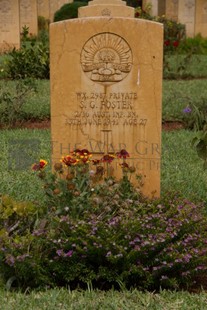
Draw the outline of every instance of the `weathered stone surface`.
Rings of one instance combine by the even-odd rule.
[[[168,0],[170,1],[166,1],[165,7],[166,11],[166,17],[173,20],[177,21],[178,19],[178,0]]]
[[[195,0],[180,0],[178,4],[178,21],[185,24],[186,26],[186,32],[188,36],[193,37],[195,33]]]
[[[10,49],[14,47],[19,48],[20,44],[19,20],[19,1],[17,0],[0,0],[0,51],[2,51]]]
[[[42,16],[47,19],[49,20],[50,16],[49,0],[37,0],[37,4],[38,16]]]
[[[88,6],[80,7],[78,16],[81,18],[82,17],[104,16],[123,17],[134,17],[134,8],[126,6],[126,2],[125,1],[117,0],[92,0],[94,1],[90,1]]]
[[[20,0],[20,30],[21,32],[24,26],[25,28],[25,26],[29,28],[29,33],[31,33],[33,35],[37,35],[38,31],[38,25],[37,6],[37,1],[35,0]]]
[[[142,174],[144,185],[141,191],[148,196],[160,196],[161,119],[162,69],[163,31],[161,24],[139,19],[118,17],[88,17],[51,24],[50,30],[51,74],[51,119],[52,141],[53,148],[52,153],[53,164],[62,157],[77,148],[85,148],[92,152],[94,158],[100,158],[105,154],[115,153],[123,149],[129,151],[130,157],[127,162],[136,168],[136,173]],[[114,176],[118,178],[122,175],[119,163],[114,163]],[[131,179],[136,185],[135,174]]]
[[[203,37],[207,37],[207,1],[205,0],[199,0],[201,1],[196,1],[196,9],[195,26],[195,34],[199,34],[198,33],[202,34]]]

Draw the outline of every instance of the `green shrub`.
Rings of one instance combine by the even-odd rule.
[[[45,30],[48,30],[49,28],[49,20],[42,16],[38,16],[38,32]]]
[[[48,44],[45,44],[41,42],[23,42],[21,47],[19,50],[15,49],[8,53],[8,56],[5,62],[5,71],[8,78],[13,79],[35,78],[44,79],[49,79],[49,48]]]
[[[135,12],[135,17],[150,20],[157,22],[162,23],[164,27],[164,54],[171,54],[177,52],[177,50],[180,44],[185,38],[186,36],[185,25],[172,20],[168,19],[164,16],[152,16],[150,13],[151,7],[150,5],[143,9],[140,7],[137,8]]]
[[[22,121],[26,118],[26,114],[23,109],[24,106],[27,101],[29,95],[32,93],[36,92],[36,84],[34,80],[30,79],[25,79],[23,80],[18,80],[16,84],[15,85],[15,90],[13,91],[8,88],[9,89],[4,89],[0,95],[0,113],[1,115],[0,124],[6,126],[4,127],[10,128],[16,125],[17,122],[21,122]]]
[[[198,54],[207,55],[207,39],[202,37],[200,34],[199,34],[192,38],[185,38],[181,43],[179,47],[179,53],[188,53],[190,52],[194,54]]]
[[[207,122],[206,124],[203,128],[203,130],[196,133],[196,135],[193,140],[192,143],[196,150],[199,157],[204,161],[204,165],[203,166],[206,171],[207,169]]]
[[[77,18],[78,16],[78,8],[82,6],[86,6],[87,4],[87,2],[86,2],[76,1],[78,2],[68,3],[66,4],[61,7],[54,15],[54,22],[62,21],[63,20]]]

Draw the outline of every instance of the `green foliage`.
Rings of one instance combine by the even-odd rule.
[[[131,174],[135,172],[135,168],[127,164],[126,159],[129,155],[126,150],[122,150],[115,156],[105,154],[101,160],[91,159],[92,155],[88,150],[84,149],[82,150],[78,149],[73,151],[71,155],[64,156],[61,162],[55,163],[54,168],[54,173],[46,171],[47,161],[41,160],[33,165],[32,169],[44,183],[45,192],[48,198],[47,202],[48,206],[54,210],[58,214],[69,214],[74,217],[78,217],[90,207],[91,205],[90,199],[94,191],[105,193],[106,188],[114,183],[114,179],[110,175],[110,171],[112,171],[111,162],[117,157],[118,159],[124,161],[119,163],[123,173],[123,177],[119,184],[116,191],[120,191],[123,198],[130,197],[132,190],[132,186],[129,180]],[[104,174],[108,175],[103,185],[96,186],[100,181],[104,179]],[[140,185],[142,181],[140,176],[138,176],[139,182],[136,182]]]
[[[203,130],[206,128],[207,124],[207,102],[203,101],[203,104],[200,106],[199,107],[194,104],[190,105],[187,106],[183,111],[183,120],[185,124],[185,127],[189,129],[193,129],[198,131]]]
[[[179,53],[183,53],[187,54],[190,52],[197,55],[199,54],[203,55],[207,55],[207,39],[202,37],[200,34],[199,34],[192,38],[189,37],[184,39],[180,44],[179,49]]]
[[[87,2],[77,1],[76,2],[68,3],[62,6],[59,10],[55,12],[54,17],[54,22],[62,21],[63,20],[77,18],[78,16],[78,8],[82,6],[86,6],[87,4]]]
[[[196,135],[192,141],[193,146],[195,147],[199,157],[204,160],[204,169],[207,170],[207,124],[206,124],[203,129],[203,131],[197,132]]]
[[[164,54],[173,54],[177,52],[178,47],[180,44],[185,38],[186,34],[185,29],[185,25],[182,24],[172,20],[167,19],[165,16],[152,16],[150,12],[151,10],[151,5],[148,5],[143,9],[140,7],[137,8],[135,12],[135,17],[150,20],[157,22],[162,23],[164,27]]]
[[[6,195],[5,195],[0,197],[0,211],[1,225],[5,225],[4,221],[9,220],[11,224],[11,222],[16,220],[16,217],[26,217],[30,214],[32,214],[36,213],[37,209],[35,205],[33,203],[29,202],[18,202],[13,199],[10,196]],[[15,229],[17,228],[16,226]]]
[[[38,16],[38,32],[47,30],[48,32],[49,28],[49,20],[42,16]]]
[[[163,110],[163,116],[162,114],[163,121],[179,121],[183,122],[184,118],[188,118],[189,115],[182,112],[187,107],[191,107],[191,109],[194,104],[200,111],[202,111],[207,101],[207,83],[205,79],[196,79],[192,80],[180,81],[172,80],[163,80],[163,100],[162,104]],[[205,66],[205,63],[202,64]]]
[[[23,41],[20,49],[18,50],[14,48],[10,53],[9,51],[5,64],[5,73],[8,78],[13,79],[35,78],[44,79],[49,79],[49,49],[48,44],[41,42],[31,42]]]
[[[0,106],[1,120],[1,124],[9,128],[14,126],[17,122],[21,122],[25,117],[25,114],[23,110],[23,107],[27,100],[28,96],[36,91],[36,84],[34,80],[30,79],[26,79],[22,80],[18,80],[18,81],[15,86],[15,91],[14,93],[8,89],[4,90],[0,95]]]
[[[196,62],[198,66],[200,59],[190,51],[189,53],[184,55],[180,55],[178,50],[177,49],[177,53],[173,55],[175,57],[170,57],[166,54],[164,54],[163,69],[163,75],[164,79],[172,79],[170,80],[177,79],[190,79],[194,77],[196,77],[195,76],[190,68],[194,63],[195,66]],[[200,74],[199,70],[198,69],[198,78]]]
[[[140,6],[141,6],[142,1],[138,0],[127,0],[126,2],[128,6],[132,6],[132,7],[136,8]]]

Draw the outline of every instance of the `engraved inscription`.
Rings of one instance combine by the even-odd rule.
[[[11,30],[11,26],[15,25],[14,24],[14,20],[12,14],[12,7],[11,0],[0,0],[0,30],[2,33],[5,32],[10,32]]]
[[[102,9],[101,15],[104,16],[110,16],[111,15],[111,11],[107,8],[103,10]]]
[[[103,84],[111,84],[122,81],[128,74],[131,70],[132,66],[132,52],[130,47],[126,41],[121,37],[115,34],[111,33],[101,33],[92,37],[87,41],[83,47],[81,54],[81,61],[82,69],[91,80],[96,82],[100,82]]]
[[[110,125],[115,126],[121,125],[126,126],[140,126],[145,127],[147,123],[147,119],[134,110],[135,102],[137,99],[137,92],[113,92],[106,94],[107,93],[83,92],[76,92],[77,100],[77,105],[79,108],[79,110],[74,111],[71,117],[67,117],[65,121],[65,125],[88,126],[86,125],[106,126]]]

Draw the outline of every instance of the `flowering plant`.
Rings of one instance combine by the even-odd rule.
[[[125,160],[129,157],[129,153],[123,149],[115,154],[105,154],[99,159],[93,159],[91,153],[86,149],[76,149],[69,154],[65,156],[63,156],[59,163],[54,163],[54,173],[46,173],[45,169],[47,162],[41,159],[38,163],[36,163],[31,167],[44,182],[44,187],[48,200],[48,205],[58,214],[67,214],[69,213],[73,216],[77,217],[88,208],[90,207],[90,198],[100,190],[101,184],[100,182],[104,182],[104,179],[111,179],[112,183],[113,177],[109,174],[113,173],[113,168],[111,165],[114,160],[117,159],[121,161],[120,166],[123,172],[123,179],[120,183],[123,193],[130,194],[130,189],[132,185],[130,183],[130,175],[135,172],[135,168],[127,164]]]
[[[75,287],[91,281],[94,287],[118,287],[118,283],[123,283],[127,288],[136,287],[140,289],[157,290],[161,287],[175,289],[192,285],[196,275],[206,272],[207,267],[207,232],[206,219],[202,205],[195,205],[189,201],[167,196],[160,201],[149,201],[142,199],[135,190],[131,192],[130,198],[123,198],[120,189],[116,183],[111,183],[109,179],[90,200],[90,207],[80,214],[78,218],[74,217],[69,214],[54,214],[53,209],[48,209],[47,214],[40,214],[38,222],[28,226],[23,217],[18,217],[13,229],[4,220],[0,236],[0,270],[5,282],[10,277],[14,277],[23,288],[46,285],[53,286],[70,286]]]

